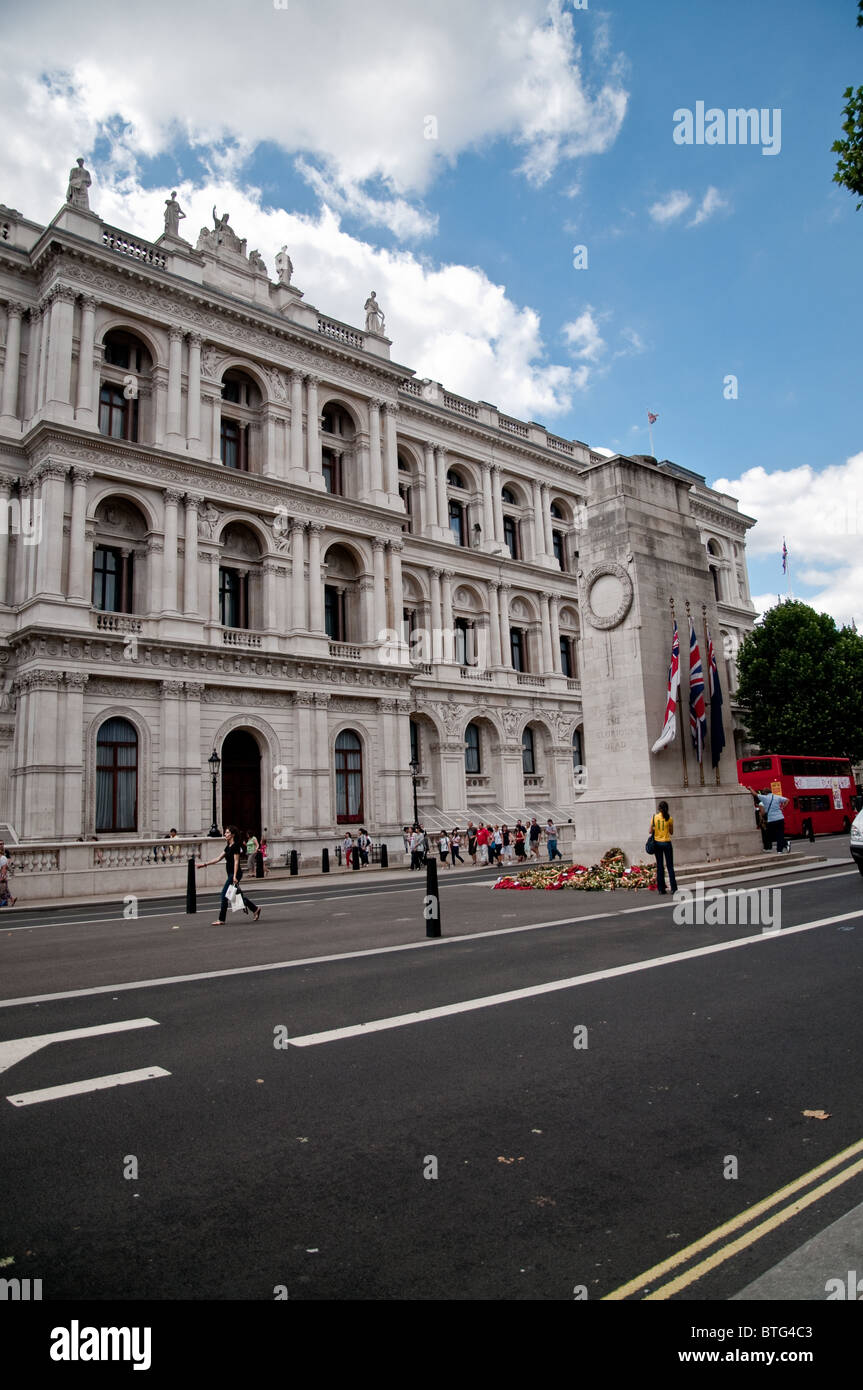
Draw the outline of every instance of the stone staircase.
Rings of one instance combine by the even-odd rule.
[[[780,855],[773,850],[769,854],[765,852],[723,860],[706,860],[695,864],[689,863],[679,866],[675,865],[675,875],[679,884],[691,884],[698,880],[713,882],[731,878],[746,878],[750,873],[768,870],[808,869],[826,863],[826,857],[811,855],[798,851]]]

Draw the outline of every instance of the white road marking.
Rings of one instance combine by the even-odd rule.
[[[0,1043],[0,1074],[20,1061],[54,1042],[67,1041],[121,1032],[151,1026],[158,1026],[157,1022],[147,1017],[114,1023],[68,1030],[10,1040]]]
[[[742,947],[780,940],[791,935],[854,918],[863,917],[863,909],[791,927],[769,935],[762,934],[738,939],[573,977],[401,1015],[297,1037],[289,1038],[289,1045],[296,1047],[311,1046],[415,1024],[435,1019],[525,999],[694,959]]]
[[[610,917],[670,910],[667,904],[649,903],[635,907],[491,930],[422,940],[375,948],[247,966],[128,982],[121,982],[94,987],[0,1000],[0,1008],[10,1008],[35,1003],[41,1003],[171,985],[178,985],[235,976],[307,967],[313,965],[333,963],[414,950],[427,950],[479,940],[599,921]],[[800,881],[782,886],[789,888],[800,886]],[[858,873],[855,869],[846,872],[854,877]],[[789,928],[782,931],[782,935],[797,928]],[[819,877],[805,882],[824,881]],[[847,876],[839,873],[830,877]]]
[[[153,1067],[123,1072],[7,1096],[7,1100],[19,1107],[110,1088],[170,1075],[171,1073],[159,1067]]]

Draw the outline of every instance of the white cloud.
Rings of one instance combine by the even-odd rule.
[[[583,359],[588,362],[595,363],[605,350],[606,344],[599,331],[598,321],[591,306],[587,306],[576,320],[566,323],[563,327],[563,334],[575,357]]]
[[[709,186],[694,217],[687,225],[691,227],[697,226],[708,220],[716,212],[728,207],[728,203],[721,196],[715,187]]]
[[[674,220],[683,214],[692,203],[692,197],[682,190],[675,190],[665,195],[664,199],[660,199],[649,208],[649,214],[654,221],[664,225]]]
[[[534,184],[542,184],[562,161],[607,149],[620,131],[627,103],[621,64],[601,42],[586,63],[576,42],[576,17],[557,0],[496,0],[493,13],[480,0],[407,0],[395,9],[391,0],[327,0],[326,6],[298,3],[278,11],[266,0],[248,6],[229,0],[148,0],[145,22],[135,7],[67,5],[66,0],[41,0],[39,6],[5,8],[0,113],[4,118],[3,183],[30,217],[52,217],[64,192],[66,171],[78,154],[90,155],[99,136],[108,138],[113,153],[99,164],[100,179],[135,173],[139,156],[156,156],[185,141],[234,164],[266,140],[303,159],[330,191],[329,204],[381,223],[409,238],[433,231],[434,219],[422,208],[409,211],[409,201],[426,193],[437,174],[465,151],[487,148],[502,138],[519,151],[521,172]],[[427,138],[429,115],[437,120],[436,138]]]
[[[807,603],[832,615],[839,623],[854,619],[863,626],[863,451],[838,464],[828,465],[818,472],[808,464],[787,471],[752,468],[736,479],[720,478],[712,486],[739,499],[742,511],[759,519],[746,540],[749,557],[774,556],[779,574],[783,538],[787,546],[792,588],[797,584],[817,590],[804,598]],[[767,596],[767,606],[775,602],[775,596]],[[765,599],[755,599],[756,607]]]

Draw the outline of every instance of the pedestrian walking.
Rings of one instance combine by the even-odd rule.
[[[540,850],[539,845],[541,834],[541,828],[538,824],[536,817],[532,817],[528,834],[531,857],[540,858]]]
[[[438,841],[439,858],[442,866],[448,866],[448,859],[450,848],[450,841],[448,836],[444,830],[440,835]]]
[[[265,878],[269,876],[268,853],[268,843],[266,837],[261,840],[260,853],[263,870],[263,874]]]
[[[545,826],[549,863],[553,862],[555,858],[562,859],[563,857],[558,848],[557,840],[558,832],[551,818],[549,818]]]
[[[8,906],[13,907],[17,901],[17,897],[12,895],[9,878],[12,868],[10,857],[6,854],[4,842],[0,840],[0,908]]]
[[[226,880],[221,894],[219,918],[210,925],[224,925],[227,916],[228,902],[228,891],[233,885],[239,892],[239,886],[243,873],[240,863],[241,847],[240,832],[236,826],[231,825],[226,828],[225,833],[226,846],[223,852],[211,861],[197,860],[197,867],[206,867],[217,863],[224,858],[226,865]],[[255,921],[259,920],[262,909],[243,894],[244,910],[253,912]]]
[[[490,856],[493,861],[499,865],[501,860],[503,849],[503,841],[502,830],[500,826],[495,825],[492,836],[489,848]]]
[[[479,862],[480,866],[484,866],[488,864],[489,860],[488,846],[490,837],[488,828],[481,822],[477,832],[476,839],[479,857]]]
[[[791,848],[785,839],[784,806],[788,803],[788,799],[774,793],[768,786],[759,793],[749,790],[755,802],[761,806],[766,816],[767,824],[767,830],[771,844],[776,843],[776,853],[789,853]]]
[[[457,826],[452,833],[450,839],[451,857],[451,861],[453,868],[457,858],[460,863],[464,862],[460,853],[461,841],[461,836]]]
[[[502,845],[502,861],[508,863],[512,861],[512,852],[511,833],[506,823],[501,827]]]
[[[477,863],[477,831],[472,821],[468,823],[467,832],[467,850],[475,867]]]
[[[651,819],[650,831],[654,844],[654,853],[657,864],[657,890],[661,895],[666,893],[664,869],[667,867],[669,880],[672,893],[677,893],[677,883],[674,871],[673,854],[671,839],[673,832],[673,819],[669,813],[668,803],[662,800],[658,805],[658,810]]]
[[[526,861],[525,838],[525,828],[520,820],[515,827],[514,838],[514,846],[516,859],[520,862]]]
[[[371,846],[371,838],[364,827],[360,831],[357,844],[360,860],[361,869],[368,866]]]
[[[344,863],[346,870],[351,868],[351,858],[354,848],[354,842],[352,834],[346,831],[342,844]]]

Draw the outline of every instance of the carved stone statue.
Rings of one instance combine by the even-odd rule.
[[[377,334],[383,334],[385,326],[384,316],[376,297],[376,293],[373,289],[364,306],[366,313],[366,331]]]
[[[199,536],[210,539],[214,539],[221,513],[208,500],[203,508],[199,508],[198,519],[198,528]]]
[[[179,236],[179,220],[186,217],[177,200],[176,191],[172,191],[170,199],[165,200],[165,233],[174,236]]]
[[[249,253],[249,264],[252,269],[263,274],[268,274],[266,265],[259,251],[255,249]]]
[[[74,207],[84,211],[89,211],[89,200],[87,191],[92,182],[90,174],[84,166],[84,160],[81,156],[70,172],[66,198],[67,203]]]
[[[284,244],[275,259],[275,263],[278,279],[278,284],[290,287],[291,279],[294,267],[285,245]]]
[[[222,250],[226,250],[239,254],[245,258],[246,252],[247,238],[240,239],[228,224],[229,214],[225,213],[218,217],[215,206],[213,210],[214,230],[202,228],[195,248],[215,254]]]

